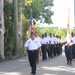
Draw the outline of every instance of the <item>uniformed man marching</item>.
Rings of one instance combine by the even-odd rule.
[[[40,52],[40,54],[42,54],[41,51],[41,45],[39,41],[35,38],[35,32],[34,34],[32,31],[31,36],[26,42],[24,46],[25,46],[24,51],[25,54],[27,54],[26,51],[28,47],[28,55],[29,61],[31,68],[31,74],[34,75],[36,74],[36,65],[37,65],[36,61],[38,57],[38,49]]]
[[[38,32],[36,30],[35,34],[35,38],[41,43],[41,40],[39,36],[38,37]],[[39,63],[39,50],[38,53],[37,63]]]
[[[72,48],[73,46],[72,53],[72,58],[75,59],[75,31],[73,34],[73,45]]]
[[[67,61],[67,64],[70,64],[71,66],[72,62],[72,40],[73,40],[70,34],[67,34],[67,36],[64,40],[63,42],[65,45],[65,53]]]
[[[51,32],[49,38],[50,50],[50,54],[51,58],[53,58],[53,54],[54,50],[55,41],[52,35],[52,34]]]

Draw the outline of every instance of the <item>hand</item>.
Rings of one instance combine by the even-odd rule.
[[[24,55],[27,55],[27,50],[26,52],[27,48],[28,47],[24,47]]]
[[[47,50],[49,48],[47,45]]]
[[[42,52],[40,50],[40,56],[42,56]]]
[[[56,47],[56,45],[53,46]]]
[[[41,48],[38,49],[40,56],[42,56],[42,52]]]
[[[27,52],[25,50],[24,53],[25,57],[27,54]]]

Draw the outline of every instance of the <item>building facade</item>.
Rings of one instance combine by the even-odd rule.
[[[3,12],[4,8],[4,1],[6,1],[10,3],[14,0],[0,0],[0,58],[1,56],[4,60],[4,35],[5,31],[4,22],[4,10]],[[18,28],[19,26],[18,30],[19,42],[19,51],[21,54],[23,45],[22,32],[22,7],[20,7],[20,14],[21,12],[20,17],[20,21],[18,23]]]

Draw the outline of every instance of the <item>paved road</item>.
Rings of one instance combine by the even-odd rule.
[[[47,59],[46,61],[42,61],[40,57],[40,63],[38,64],[37,73],[36,75],[75,75],[75,61],[74,59],[72,65],[68,65],[67,66],[65,57],[64,52],[62,55],[55,57],[51,59]],[[8,61],[4,62],[1,62],[0,65],[0,75],[31,75],[30,72],[30,68],[27,56],[26,56],[22,58],[21,58]]]

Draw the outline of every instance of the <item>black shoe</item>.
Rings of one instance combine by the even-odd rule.
[[[50,55],[48,58],[50,59]]]
[[[32,75],[36,75],[36,73],[32,73]]]
[[[33,74],[32,71],[31,74]]]
[[[37,60],[38,65],[39,64],[39,60]]]
[[[67,64],[69,64],[69,60],[67,60]]]
[[[70,62],[70,65],[72,65],[72,62]]]
[[[69,62],[66,63],[69,64]]]
[[[70,65],[72,65],[72,61],[70,59]]]
[[[50,57],[53,58],[53,56]]]
[[[48,57],[44,58],[47,59],[47,58]]]

